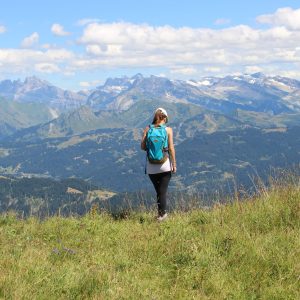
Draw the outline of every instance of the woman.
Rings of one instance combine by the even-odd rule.
[[[147,134],[150,128],[157,127],[165,128],[168,148],[168,153],[165,161],[165,158],[162,163],[156,163],[150,162],[147,155],[146,172],[149,176],[154,186],[157,196],[158,211],[158,215],[157,220],[162,221],[167,218],[167,214],[166,210],[167,206],[167,191],[169,182],[171,178],[171,173],[176,173],[176,166],[175,151],[173,141],[173,133],[172,128],[164,126],[168,121],[168,115],[165,109],[159,108],[155,110],[152,126],[147,126],[144,131],[141,143],[141,149],[147,151]]]

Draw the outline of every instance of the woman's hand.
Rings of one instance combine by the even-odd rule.
[[[146,149],[146,139],[147,133],[149,129],[149,126],[148,126],[144,129],[143,136],[141,142],[141,149],[145,151]]]
[[[177,171],[177,167],[176,166],[172,166],[172,173],[176,173]]]
[[[171,169],[172,173],[176,173],[177,169],[176,165],[176,161],[175,150],[173,140],[173,131],[171,127],[167,127],[168,139],[168,145],[169,151],[171,162]]]

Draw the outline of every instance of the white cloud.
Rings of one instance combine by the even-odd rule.
[[[173,74],[192,75],[197,74],[197,72],[198,72],[196,68],[192,67],[177,67],[175,68],[170,70],[170,73]]]
[[[86,49],[87,53],[93,55],[98,56],[103,54],[104,55],[110,56],[122,54],[122,45],[112,45],[114,44],[102,45],[103,46],[93,44],[91,45],[87,45]]]
[[[6,31],[6,27],[2,25],[0,25],[0,34],[7,32]]]
[[[74,58],[75,57],[73,53],[71,51],[64,49],[50,49],[42,53],[50,60],[56,62],[65,62]]]
[[[103,54],[103,50],[102,50],[101,46],[93,44],[89,45],[87,45],[86,50],[88,54],[96,55],[100,55]]]
[[[71,34],[70,32],[65,31],[62,25],[56,23],[52,25],[51,30],[52,33],[57,36],[67,36]]]
[[[5,72],[6,74],[8,69],[11,74],[18,73],[31,73],[37,71],[47,73],[55,73],[60,72],[64,69],[66,65],[71,64],[72,59],[75,59],[75,55],[71,52],[67,50],[63,49],[50,49],[45,51],[30,49],[0,49],[0,72]]]
[[[83,34],[79,40],[80,43],[86,45],[86,54],[94,56],[77,63],[87,66],[89,61],[91,67],[98,65],[123,66],[160,66],[169,67],[177,64],[182,65],[183,63],[187,65],[216,63],[226,65],[241,63],[245,60],[252,63],[258,63],[266,58],[271,59],[270,55],[275,47],[284,51],[288,51],[290,47],[295,47],[297,39],[296,33],[290,31],[283,27],[276,27],[266,30],[254,29],[248,26],[241,25],[220,30],[204,29],[200,28],[196,29],[187,27],[177,28],[167,26],[155,27],[144,24],[139,25],[135,24],[120,22],[121,23],[103,24],[94,23],[88,25],[84,30]],[[279,57],[273,57],[275,61]]]
[[[261,35],[262,40],[264,37],[272,41],[281,40],[288,40],[293,34],[294,33],[290,31],[285,28],[286,27],[281,26],[279,27],[275,27],[266,31],[261,34]]]
[[[79,83],[80,87],[87,88],[88,88],[92,85],[88,82],[84,82],[86,81],[82,82]]]
[[[295,78],[299,78],[300,80],[300,71],[294,70],[289,70],[291,71],[287,70],[288,71],[281,70],[279,70],[272,75],[279,75],[284,77]]]
[[[85,46],[86,54],[72,62],[72,69],[76,69],[119,68],[134,68],[138,67],[149,68],[168,68],[171,74],[177,74],[181,76],[199,74],[199,70],[208,74],[240,72],[245,70],[247,66],[257,66],[262,71],[266,70],[267,66],[285,64],[300,61],[300,55],[298,43],[300,39],[300,32],[291,30],[284,26],[275,25],[267,29],[259,29],[244,25],[240,25],[216,30],[205,28],[200,28],[161,26],[156,27],[145,24],[120,23],[90,23],[84,28],[83,33],[78,42]]]
[[[39,34],[36,32],[33,33],[29,36],[23,39],[22,43],[21,44],[22,47],[25,48],[30,48],[37,44],[39,41]]]
[[[257,17],[257,21],[260,23],[273,25],[278,26],[284,26],[289,29],[292,30],[300,30],[300,9],[297,9],[293,10],[293,9],[289,7],[284,7],[286,8],[280,8],[273,14],[271,14],[261,15]]]
[[[221,71],[221,68],[217,67],[213,67],[209,66],[211,67],[205,67],[204,70],[205,72],[218,73]]]

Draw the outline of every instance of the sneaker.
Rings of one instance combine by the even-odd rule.
[[[168,214],[166,213],[163,215],[158,217],[157,220],[158,222],[162,222],[163,221],[167,218]]]

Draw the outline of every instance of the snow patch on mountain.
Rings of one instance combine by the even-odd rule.
[[[107,86],[105,87],[101,90],[109,93],[110,93],[110,92],[118,94],[122,92],[123,91],[128,89],[128,87],[122,86]]]
[[[211,84],[212,83],[208,80],[198,81],[197,82],[195,81],[189,80],[185,82],[188,84],[196,87],[203,86],[210,86]]]
[[[294,91],[295,90],[294,87],[291,86],[286,84],[286,83],[276,80],[272,78],[268,79],[268,80],[271,84],[272,85],[280,89],[289,93]]]

